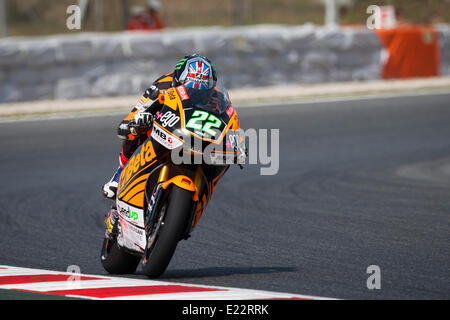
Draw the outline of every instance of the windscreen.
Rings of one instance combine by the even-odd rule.
[[[224,112],[230,104],[228,93],[224,87],[220,85],[216,85],[216,86],[210,89],[201,90],[185,87],[187,93],[193,105],[193,106],[212,112],[220,114]]]

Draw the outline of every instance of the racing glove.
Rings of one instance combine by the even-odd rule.
[[[152,113],[148,112],[139,112],[135,114],[134,119],[134,123],[139,126],[151,126],[153,121],[153,117]]]
[[[151,113],[147,112],[143,111],[145,112],[139,112],[135,114],[133,122],[129,123],[128,126],[130,131],[132,135],[137,136],[138,136],[145,133],[152,127],[153,121],[153,116]]]
[[[242,140],[236,148],[235,146],[235,151],[237,151],[236,163],[238,164],[241,169],[243,169],[243,166],[241,165],[245,164],[248,157],[248,150],[244,140],[243,138]]]

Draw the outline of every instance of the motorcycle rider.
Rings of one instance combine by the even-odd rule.
[[[215,88],[217,80],[216,72],[210,60],[204,56],[197,54],[191,54],[178,61],[174,69],[174,71],[163,75],[153,82],[152,86],[147,89],[127,117],[123,119],[118,128],[118,137],[124,140],[119,158],[119,166],[117,170],[110,180],[102,187],[104,197],[115,200],[117,194],[118,184],[121,173],[126,164],[140,144],[142,143],[150,136],[153,120],[164,104],[163,99],[165,91],[173,87],[177,87],[181,85],[197,90],[209,90]],[[218,182],[228,169],[230,165],[219,165],[215,166],[210,166],[205,174],[208,181],[210,193],[209,199],[217,186]],[[114,206],[108,213],[105,222],[107,226],[105,236],[110,239],[117,231],[114,227],[118,218],[118,213]],[[242,139],[241,144],[238,148],[239,154],[237,158],[238,164],[245,160],[247,154],[245,145]],[[205,210],[207,200],[204,195],[200,200],[197,210],[200,214]],[[144,129],[137,131],[136,126]]]
[[[210,89],[214,87],[217,81],[217,76],[211,61],[207,58],[198,54],[192,54],[186,56],[177,63],[173,72],[168,73],[158,78],[144,93],[127,117],[123,119],[118,128],[118,137],[124,140],[119,158],[119,166],[117,170],[110,180],[103,186],[103,193],[106,198],[115,199],[117,191],[118,183],[122,170],[135,151],[139,146],[139,142],[143,142],[140,138],[141,133],[137,132],[130,124],[136,124],[148,127],[147,137],[151,129],[151,124],[156,114],[161,108],[163,104],[161,97],[164,91],[183,84],[187,86],[196,86],[195,89]],[[204,70],[203,65],[209,68],[209,72],[203,72],[199,83],[197,70],[195,69],[199,66]],[[197,79],[191,78],[197,75]]]

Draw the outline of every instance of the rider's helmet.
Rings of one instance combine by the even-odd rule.
[[[188,88],[203,90],[212,89],[216,85],[217,79],[215,70],[210,60],[204,56],[197,54],[192,54],[184,57],[183,59],[179,60],[175,67],[173,79],[173,86],[183,85]]]

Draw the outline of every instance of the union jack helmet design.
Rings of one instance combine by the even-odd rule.
[[[214,68],[212,64],[206,57],[195,54],[193,55],[187,56],[179,61],[175,68],[174,77],[174,84],[175,86],[183,84],[187,87],[200,90],[204,90],[213,88],[217,80],[216,75]]]

